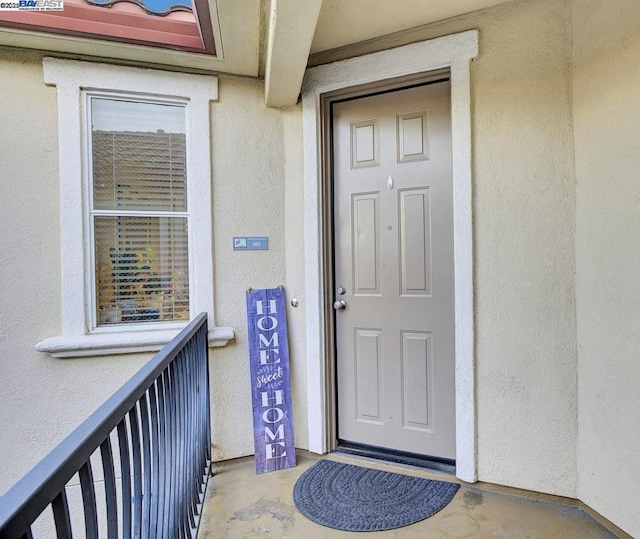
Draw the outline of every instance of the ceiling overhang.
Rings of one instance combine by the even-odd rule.
[[[45,0],[49,3],[64,2],[65,12],[0,12],[0,47],[27,49],[91,61],[113,62],[174,70],[213,73],[225,73],[257,77],[261,75],[261,60],[264,68],[266,105],[272,107],[287,107],[296,104],[311,53],[317,63],[330,63],[338,51],[343,59],[363,44],[374,43],[386,36],[402,41],[402,36],[439,21],[496,5],[508,0],[396,0],[391,3],[385,0],[234,0]],[[154,12],[168,15],[161,17],[144,12],[151,2],[160,4]],[[195,1],[193,13],[175,12],[188,6]],[[44,0],[24,0],[35,4]]]
[[[268,107],[287,107],[296,104],[301,87],[318,18],[322,4],[322,0],[306,0],[303,11],[299,8],[301,3],[297,0],[272,0],[269,18],[268,35],[265,66],[265,100]]]

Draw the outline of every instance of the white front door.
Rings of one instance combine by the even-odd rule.
[[[344,441],[449,459],[455,459],[454,294],[450,82],[444,81],[333,104],[333,147],[335,276],[338,419],[338,438]]]

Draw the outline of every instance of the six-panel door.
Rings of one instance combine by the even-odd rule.
[[[453,231],[451,159],[450,86],[448,81],[333,104],[335,268],[335,300],[345,299],[346,309],[336,311],[338,407],[338,436],[342,440],[432,456],[455,459]],[[344,294],[337,293],[340,286],[345,289]]]

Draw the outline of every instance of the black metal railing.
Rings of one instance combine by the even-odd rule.
[[[170,343],[0,499],[0,539],[30,538],[37,535],[34,522],[43,518],[49,505],[52,510],[51,527],[58,538],[82,537],[95,538],[105,535],[109,538],[193,538],[197,532],[211,461],[211,449],[207,325],[207,313],[201,313]],[[70,491],[78,492],[77,503],[68,496]]]

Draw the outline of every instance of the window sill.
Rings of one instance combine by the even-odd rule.
[[[55,337],[49,338],[35,345],[36,351],[48,353],[55,358],[63,358],[101,356],[142,352],[159,351],[179,333],[180,329],[158,330],[85,335],[72,337]],[[234,329],[227,327],[215,327],[209,330],[208,339],[209,347],[222,347],[235,338]]]

